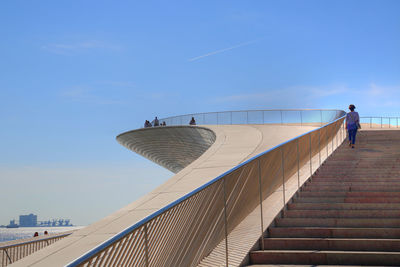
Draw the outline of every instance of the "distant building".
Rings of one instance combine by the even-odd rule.
[[[14,220],[10,220],[10,224],[5,227],[8,228],[17,228],[20,226],[14,222],[16,221]]]
[[[19,218],[19,226],[22,227],[33,227],[37,226],[37,215],[31,214],[27,215],[20,215]]]

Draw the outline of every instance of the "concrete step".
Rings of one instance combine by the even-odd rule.
[[[328,178],[321,176],[317,175],[319,176],[315,176],[312,178],[312,182],[357,182],[400,182],[400,178],[337,178],[339,177],[332,178]]]
[[[350,173],[359,174],[379,173],[379,171],[398,173],[400,173],[400,169],[397,165],[395,166],[390,166],[370,167],[365,167],[355,166],[353,167],[349,166],[345,166],[334,168],[327,168],[324,166],[320,168],[317,172],[317,174],[335,174],[333,173],[342,174],[352,174]],[[397,164],[399,163],[395,163],[393,164]]]
[[[400,203],[400,198],[396,197],[373,197],[375,198],[367,197],[314,197],[302,197],[300,198],[295,198],[293,199],[294,203]]]
[[[335,166],[339,167],[342,166],[347,165],[363,167],[367,167],[372,166],[374,167],[385,166],[389,164],[392,164],[397,162],[397,158],[392,156],[391,154],[383,155],[382,154],[378,162],[375,158],[369,158],[365,157],[361,158],[351,157],[343,157],[343,154],[338,153],[340,154],[335,153],[330,159],[330,160],[324,163],[324,166],[330,167]],[[357,159],[357,161],[347,161],[350,159]]]
[[[368,182],[368,180],[374,182],[378,181],[379,182],[399,182],[400,178],[400,175],[396,175],[391,173],[383,174],[377,174],[369,173],[371,174],[359,175],[352,175],[342,174],[330,175],[326,174],[315,176],[315,173],[313,179],[317,177],[317,182],[325,180],[325,181],[329,182],[329,180],[334,181],[332,182],[345,181],[351,181]]]
[[[333,187],[340,186],[396,186],[400,188],[400,181],[392,181],[388,182],[376,181],[370,182],[369,180],[368,182],[364,181],[336,181],[330,182],[321,180],[317,181],[312,180],[312,182],[308,182],[304,185],[309,186],[335,186]]]
[[[288,210],[284,211],[284,217],[287,218],[383,218],[400,218],[400,209],[398,210]]]
[[[396,157],[388,157],[382,156],[377,162],[376,158],[372,159],[367,159],[366,157],[360,158],[348,158],[346,159],[352,162],[344,162],[338,158],[336,157],[332,157],[326,162],[322,165],[327,169],[333,168],[339,168],[344,166],[350,168],[360,168],[360,170],[362,170],[374,168],[385,168],[390,167],[397,168],[399,167],[395,164],[398,162]]]
[[[396,185],[375,185],[375,186],[371,184],[367,185],[355,185],[350,186],[342,185],[330,186],[326,186],[315,184],[309,184],[302,188],[302,191],[329,191],[333,192],[340,191],[370,191],[374,192],[378,191],[387,192],[400,192],[400,186]]]
[[[361,132],[356,150],[349,149],[346,143],[342,144],[316,172],[308,182],[300,190],[282,213],[282,217],[274,220],[273,227],[269,227],[264,241],[265,250],[250,253],[250,258],[253,264],[279,264],[280,266],[292,264],[313,266],[330,264],[335,265],[370,265],[400,266],[400,131],[370,132]]]
[[[367,228],[365,227],[374,228],[384,228],[388,227],[393,228],[400,227],[400,219],[387,218],[383,219],[369,218],[278,218],[274,220],[277,227],[354,227]]]
[[[353,192],[355,191],[347,192],[331,192],[327,191],[323,192],[315,191],[302,191],[298,192],[298,197],[399,197],[400,199],[400,192],[370,192],[366,191],[362,192]]]
[[[321,177],[330,176],[334,176],[338,177],[343,176],[350,176],[354,175],[358,176],[367,175],[365,176],[378,175],[385,175],[390,174],[394,175],[393,179],[394,178],[398,177],[400,175],[400,171],[399,170],[395,170],[390,168],[391,169],[384,169],[386,170],[380,169],[375,169],[368,171],[364,171],[362,172],[354,170],[350,170],[345,172],[339,171],[341,170],[333,171],[327,171],[323,169],[319,169],[315,174]]]
[[[397,174],[395,173],[400,174],[400,168],[394,168],[390,166],[384,167],[380,167],[365,169],[367,168],[360,169],[360,167],[354,166],[356,167],[343,166],[336,168],[328,169],[324,166],[320,166],[320,168],[316,171],[316,175],[324,176],[325,175],[348,175],[352,174],[359,175],[379,174],[383,173],[384,174],[390,173]],[[399,163],[394,163],[397,164]]]
[[[298,209],[303,210],[391,210],[400,209],[400,203],[291,203],[286,207],[290,210],[294,210]]]
[[[354,251],[391,251],[393,252],[400,251],[400,239],[355,239],[333,238],[264,238],[264,250],[325,250]]]
[[[292,265],[294,264],[278,264],[280,265],[274,264],[250,264],[252,265],[247,265],[247,267],[278,267],[276,266],[283,267],[337,267],[337,265],[319,265],[301,264]],[[382,266],[372,265],[362,265],[365,267],[380,267]],[[346,267],[361,267],[358,265],[346,265]]]
[[[350,169],[356,169],[360,171],[371,170],[373,170],[383,168],[388,168],[398,170],[400,170],[400,167],[396,164],[398,164],[398,160],[387,161],[387,159],[385,163],[381,162],[377,165],[375,161],[375,164],[371,163],[371,161],[361,162],[356,163],[358,164],[342,164],[342,165],[335,163],[331,164],[331,165],[327,164],[323,164],[323,170],[328,171],[339,170],[343,172],[344,172]],[[333,157],[332,160],[334,160]],[[342,168],[345,167],[347,168]]]
[[[347,151],[343,153],[338,152],[340,151],[335,151],[334,155],[330,157],[329,161],[324,162],[324,166],[342,166],[346,165],[359,166],[366,166],[362,164],[370,163],[374,165],[375,166],[379,166],[382,162],[382,164],[386,164],[390,162],[397,162],[397,157],[393,157],[391,153],[381,154],[378,162],[377,163],[376,157],[372,157],[368,158],[369,157],[358,158],[354,155],[346,155]],[[357,159],[357,161],[348,161],[352,159]]]
[[[400,171],[400,167],[397,164],[399,163],[396,161],[390,162],[377,166],[376,164],[372,165],[373,163],[369,161],[361,162],[360,161],[356,164],[344,164],[340,165],[335,163],[334,165],[323,164],[319,170],[322,171],[329,172],[333,172],[337,170],[343,173],[345,172],[349,172],[349,170],[355,170],[359,172],[364,172],[367,170],[375,171],[381,169],[388,169],[393,170]],[[351,159],[349,160],[353,160],[355,159]],[[327,160],[330,161],[331,159]],[[358,161],[357,158],[356,161]],[[368,165],[371,164],[371,166]]]
[[[254,251],[250,253],[250,262],[253,264],[311,264],[316,265],[320,264],[353,265],[376,265],[397,266],[400,262],[400,252],[369,252],[347,251],[317,251],[313,250],[309,251],[303,250],[265,250],[263,251]]]
[[[283,238],[287,237],[296,238],[366,238],[387,239],[391,239],[400,238],[400,228],[359,228],[337,227],[270,227],[268,230],[268,236],[274,238]]]
[[[392,171],[378,168],[380,169],[378,169],[372,170],[368,172],[363,173],[357,172],[353,170],[349,170],[348,172],[334,172],[336,171],[328,172],[322,170],[324,169],[319,169],[316,173],[315,175],[317,175],[321,177],[329,177],[333,178],[335,177],[339,178],[343,176],[349,176],[350,178],[354,178],[358,177],[359,178],[363,178],[364,175],[366,179],[367,178],[379,178],[383,176],[392,175],[394,176],[392,177],[385,177],[388,178],[399,178],[399,172]]]
[[[360,172],[370,170],[374,170],[378,169],[383,168],[387,169],[388,168],[396,170],[400,170],[400,167],[396,164],[399,164],[397,160],[388,161],[386,158],[385,162],[379,162],[379,165],[375,162],[374,164],[369,161],[362,162],[360,161],[355,164],[344,164],[340,165],[336,164],[332,165],[326,164],[323,165],[323,170],[328,171],[339,170],[343,172],[345,172],[350,169],[355,169]],[[333,157],[332,160],[334,160]],[[347,168],[342,168],[345,167]]]

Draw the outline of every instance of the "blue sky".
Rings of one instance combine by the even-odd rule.
[[[21,214],[33,212],[39,215],[39,219],[70,218],[74,224],[88,224],[101,218],[145,194],[173,174],[121,147],[114,139],[118,134],[141,126],[145,119],[198,112],[269,108],[327,108],[346,109],[349,103],[354,103],[361,115],[400,116],[400,1],[388,1],[158,1],[10,1],[0,2],[0,128],[0,176],[1,192],[0,225]]]

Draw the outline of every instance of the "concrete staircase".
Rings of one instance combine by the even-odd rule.
[[[359,141],[355,149],[351,149],[346,142],[341,145],[292,199],[268,230],[264,239],[264,250],[250,252],[250,260],[251,264],[275,265],[373,265],[400,266],[400,131],[363,131],[358,134]]]

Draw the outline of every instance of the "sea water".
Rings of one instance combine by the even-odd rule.
[[[69,227],[30,227],[8,228],[0,228],[0,242],[10,241],[13,240],[33,237],[35,232],[38,232],[40,236],[44,235],[44,231],[46,231],[50,234],[60,233],[68,231],[75,230],[82,228],[84,226],[73,226]]]

